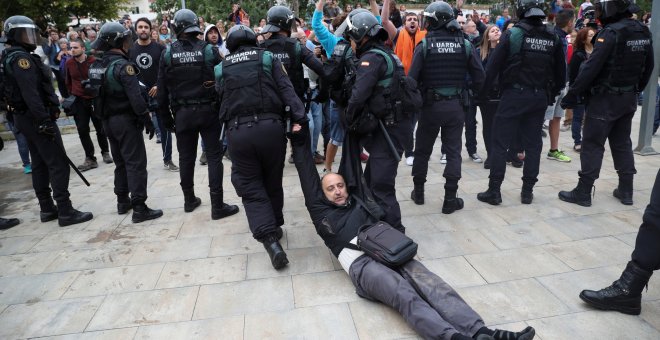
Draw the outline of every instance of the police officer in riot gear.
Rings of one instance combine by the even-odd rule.
[[[263,243],[269,255],[274,269],[282,269],[289,261],[278,240],[283,236],[283,197],[282,180],[286,148],[285,125],[285,107],[289,107],[295,132],[301,128],[300,124],[307,121],[302,102],[296,95],[282,63],[270,52],[257,47],[256,35],[250,28],[242,25],[236,25],[229,30],[226,40],[226,46],[230,52],[222,63],[215,67],[215,86],[221,100],[220,115],[225,122],[232,165],[232,182],[244,205],[249,225],[255,239]]]
[[[205,41],[198,38],[202,33],[197,15],[189,9],[183,9],[176,12],[173,21],[174,30],[178,40],[172,43],[163,53],[160,63],[157,87],[158,91],[157,96],[160,116],[166,128],[176,133],[179,154],[181,186],[184,196],[184,212],[191,212],[201,204],[201,199],[194,195],[194,171],[198,141],[200,135],[206,147],[206,153],[208,160],[209,183],[212,212],[212,219],[216,220],[235,214],[239,211],[237,206],[224,203],[222,181],[223,176],[222,145],[220,140],[221,124],[218,114],[218,99],[213,86],[213,69],[222,59],[218,51]]]
[[[411,196],[416,204],[424,204],[424,186],[428,169],[428,162],[436,139],[441,128],[442,144],[448,160],[443,175],[446,179],[445,188],[445,196],[441,212],[448,214],[463,208],[463,200],[457,197],[458,182],[461,177],[461,143],[466,110],[469,106],[468,90],[466,80],[469,73],[473,92],[479,91],[482,86],[485,74],[475,47],[463,35],[460,25],[455,21],[453,8],[444,1],[436,1],[427,6],[423,13],[427,35],[415,49],[409,75],[418,81],[425,99],[417,131],[414,161],[412,171],[414,186]]]
[[[32,183],[41,209],[40,220],[46,222],[58,219],[58,223],[62,227],[91,220],[94,216],[89,212],[81,212],[73,208],[68,190],[70,169],[59,130],[55,122],[59,114],[59,102],[51,83],[50,69],[42,63],[38,55],[32,53],[36,48],[38,41],[38,28],[31,19],[24,16],[12,16],[5,21],[3,29],[5,33],[2,41],[11,47],[4,50],[0,62],[0,83],[2,87],[1,94],[8,108],[8,114],[18,130],[25,135],[32,158]],[[57,205],[53,204],[53,197]]]
[[[96,62],[91,65],[89,73],[90,83],[100,88],[95,105],[103,120],[103,125],[110,144],[111,152],[115,162],[114,192],[117,196],[117,208],[119,214],[124,214],[133,208],[132,222],[137,223],[161,217],[163,214],[161,210],[150,209],[145,203],[147,196],[147,182],[148,178],[146,150],[142,133],[143,129],[152,139],[155,129],[149,114],[147,104],[141,95],[139,82],[137,76],[137,66],[128,60],[128,51],[133,43],[131,30],[116,22],[110,22],[102,25],[97,40],[91,45],[94,49],[104,51],[102,62]]]
[[[517,11],[520,22],[503,34],[499,44],[490,57],[486,71],[486,78],[481,96],[485,100],[494,81],[498,76],[501,89],[501,100],[493,120],[492,151],[489,155],[491,162],[488,190],[477,195],[478,200],[494,205],[502,203],[500,188],[506,170],[506,155],[516,131],[520,131],[525,149],[525,159],[522,178],[521,203],[531,205],[533,198],[533,187],[537,181],[542,145],[541,131],[546,108],[565,86],[566,80],[566,66],[564,50],[558,36],[543,24],[544,13],[542,0],[518,0]]]
[[[317,74],[323,77],[323,65],[319,59],[315,57],[311,51],[300,44],[298,40],[290,37],[293,25],[295,21],[293,12],[287,7],[278,5],[270,8],[267,13],[267,23],[262,29],[261,34],[268,33],[273,33],[270,37],[262,42],[261,46],[271,53],[282,62],[294,88],[295,92],[303,102],[307,88],[304,79],[303,69],[302,65],[304,64]]]
[[[392,50],[385,47],[384,42],[389,36],[373,14],[366,12],[360,12],[349,17],[347,31],[359,61],[356,72],[355,80],[345,114],[348,128],[353,131],[363,129],[355,126],[361,121],[361,117],[366,117],[370,114],[382,118],[387,126],[385,130],[391,139],[394,148],[399,158],[403,152],[404,145],[411,128],[411,114],[406,114],[388,98],[389,88],[382,82],[389,78],[389,83],[399,83],[403,75],[403,66]],[[382,206],[386,213],[383,220],[404,233],[405,229],[401,222],[401,212],[395,193],[395,183],[398,161],[394,156],[383,131],[376,129],[362,138],[363,145],[370,155],[364,174],[367,184],[371,189],[378,204]],[[388,65],[393,65],[392,72],[388,74]]]
[[[632,119],[636,110],[636,94],[644,89],[648,82],[653,68],[654,61],[651,34],[647,27],[632,18],[628,7],[633,3],[628,0],[598,1],[594,2],[597,17],[604,26],[595,38],[594,50],[590,57],[580,68],[579,74],[562,102],[564,107],[573,107],[578,101],[580,96],[587,97],[586,103],[588,114],[585,119],[583,134],[582,151],[580,155],[581,164],[578,186],[571,191],[559,191],[559,198],[564,201],[590,207],[592,187],[599,176],[603,158],[605,140],[609,139],[614,165],[619,177],[618,187],[612,194],[625,205],[633,205],[633,177],[636,172],[630,137]]]

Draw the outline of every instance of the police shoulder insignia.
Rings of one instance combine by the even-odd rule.
[[[22,69],[28,69],[31,67],[31,63],[30,63],[29,59],[25,58],[20,58],[17,62],[19,67]]]
[[[369,61],[362,61],[360,65],[366,67],[368,67],[370,65]]]
[[[598,38],[597,41],[601,43],[602,43],[606,40],[603,38]]]
[[[127,74],[131,76],[135,75],[136,73],[136,72],[133,66],[129,64],[130,65],[127,65],[125,69]]]

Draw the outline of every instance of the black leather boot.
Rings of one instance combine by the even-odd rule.
[[[602,289],[598,291],[584,290],[579,295],[581,299],[596,308],[604,310],[614,310],[626,314],[635,315],[639,315],[641,311],[641,295],[643,288],[647,285],[652,273],[636,265],[634,262],[630,261],[619,279],[613,282],[611,286]]]
[[[20,225],[20,220],[16,218],[4,218],[0,217],[0,230],[6,230],[18,225],[19,223]]]
[[[40,218],[41,222],[47,222],[52,221],[58,218],[58,210],[53,201],[51,197],[47,199],[39,200],[40,210]]]
[[[276,235],[272,234],[274,235],[269,235],[263,243],[264,246],[271,260],[272,266],[277,270],[281,269],[289,263],[287,256],[278,240]]]
[[[534,183],[528,182],[523,182],[523,186],[521,192],[521,203],[524,204],[531,204],[533,200],[534,196],[533,193],[533,189]]]
[[[184,211],[187,212],[191,212],[201,205],[201,199],[195,196],[194,189],[190,188],[192,189],[185,189],[183,190],[184,198]]]
[[[229,216],[233,215],[239,212],[238,206],[234,205],[229,205],[223,202],[223,192],[216,193],[215,191],[210,193],[211,204],[212,220],[217,220]]]
[[[119,215],[127,214],[131,209],[132,207],[131,201],[128,195],[129,194],[120,194],[122,195],[117,195],[117,210]]]
[[[464,201],[456,196],[457,189],[445,189],[445,195],[442,208],[442,214],[450,214],[454,212],[463,208],[464,206]]]
[[[580,206],[589,207],[591,206],[591,193],[592,185],[588,185],[584,180],[580,179],[577,186],[571,191],[560,191],[558,195],[559,199],[563,201],[580,205]]]
[[[411,193],[411,198],[415,204],[419,205],[423,205],[424,203],[424,186],[422,183],[421,185],[415,184],[413,189]]]
[[[633,179],[632,175],[620,176],[619,181],[618,187],[613,191],[613,196],[618,199],[619,199],[622,204],[627,205],[633,205]]]
[[[138,223],[149,220],[155,219],[161,217],[163,214],[162,210],[154,209],[149,208],[143,201],[141,202],[137,202],[133,203],[132,208],[133,208],[132,221],[134,223]]]
[[[494,180],[490,179],[489,182],[489,186],[487,191],[477,194],[477,200],[494,205],[498,205],[502,203],[500,188],[502,181]]]
[[[93,214],[90,212],[82,212],[77,210],[73,208],[70,201],[64,202],[58,202],[58,223],[60,227],[63,227],[75,224],[86,222],[93,218]]]

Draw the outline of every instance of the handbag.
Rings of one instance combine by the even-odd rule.
[[[398,230],[394,228],[384,221],[379,221],[371,225],[364,225],[359,229],[357,239],[358,247],[368,255],[377,261],[390,267],[396,268],[403,265],[414,257],[417,252],[418,246],[414,241]]]

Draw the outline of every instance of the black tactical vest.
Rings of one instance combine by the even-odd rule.
[[[123,56],[114,54],[106,54],[100,66],[101,69],[96,69],[96,65],[90,67],[89,75],[91,80],[92,75],[97,78],[99,73],[103,74],[103,84],[100,91],[99,100],[95,101],[95,106],[101,110],[98,112],[104,119],[110,116],[134,112],[131,106],[125,90],[120,80],[120,76],[121,69],[125,67],[129,62],[127,58]]]
[[[213,84],[213,70],[214,64],[212,46],[204,41],[200,40],[189,41],[179,40],[171,44],[171,45],[166,51],[165,56],[168,79],[167,85],[170,95],[171,106],[200,103],[210,103],[214,101],[215,95]]]
[[[222,85],[224,90],[221,100],[220,114],[223,120],[230,120],[235,117],[246,116],[258,116],[262,114],[284,114],[284,106],[278,94],[279,90],[272,76],[272,70],[273,54],[260,48],[250,48],[248,49],[240,49],[236,52],[228,54],[223,62],[215,67],[215,82]]]
[[[645,62],[647,54],[651,52],[651,35],[647,27],[634,20],[629,19],[625,19],[618,22],[606,26],[604,30],[612,30],[616,35],[616,42],[613,50],[603,68],[597,77],[596,84],[600,85],[613,90],[621,92],[634,92],[643,89],[637,89],[638,85],[646,66]]]
[[[509,67],[504,71],[502,84],[507,85],[511,85],[516,84],[520,86],[531,87],[539,89],[545,89],[552,83],[554,76],[554,68],[555,62],[554,57],[555,49],[559,48],[563,48],[555,33],[544,25],[538,26],[533,26],[523,22],[520,22],[511,29],[510,44],[511,46],[508,63]]]
[[[330,98],[338,105],[342,107],[346,106],[351,95],[351,91],[354,81],[354,75],[356,71],[357,64],[357,60],[349,42],[342,39],[336,44],[330,59],[324,66],[325,73],[330,75],[328,80],[330,87]]]
[[[427,48],[424,54],[424,67],[421,78],[424,89],[449,88],[457,88],[459,91],[465,87],[466,79],[467,65],[466,41],[460,32],[451,37],[438,31],[429,31],[421,44]]]
[[[11,109],[17,112],[24,112],[29,109],[20,91],[20,89],[12,72],[10,65],[20,59],[28,59],[33,66],[37,68],[39,84],[37,84],[40,96],[39,100],[41,100],[46,109],[59,106],[59,102],[54,92],[51,81],[51,69],[43,63],[38,55],[29,53],[22,49],[17,49],[11,48],[3,52],[0,61],[0,83],[3,100]],[[32,98],[27,100],[33,100]]]
[[[305,97],[306,88],[304,80],[304,73],[302,65],[302,48],[300,42],[292,38],[271,38],[262,42],[260,46],[264,48],[271,53],[282,62],[286,70],[290,80],[296,93],[303,102],[305,101],[304,97]]]

